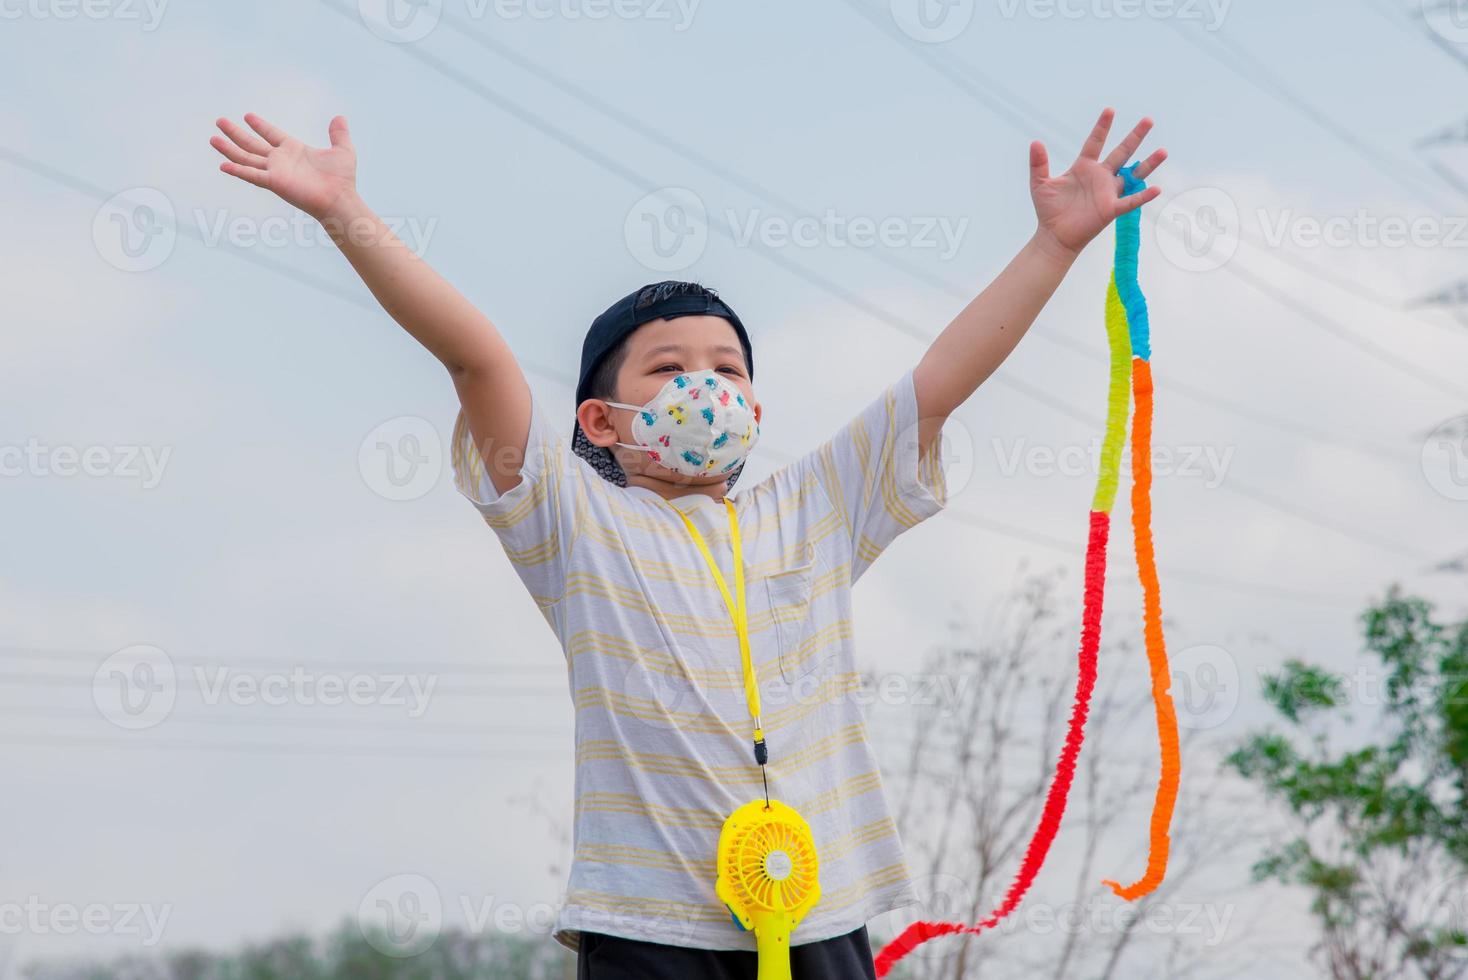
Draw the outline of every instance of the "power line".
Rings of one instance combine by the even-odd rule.
[[[1320,268],[1285,251],[1274,248],[1251,233],[1241,225],[1239,230],[1242,240],[1262,250],[1271,258],[1289,265],[1301,273],[1367,300],[1395,313],[1405,312],[1401,304],[1355,281]],[[948,64],[925,47],[920,50],[922,59],[932,68],[952,80],[972,96],[976,90],[961,75],[966,74],[980,83],[979,93],[991,88],[1035,117],[1044,115],[1037,109],[1026,103],[1001,83],[971,64],[954,59],[954,65]],[[887,21],[874,13],[860,0],[841,0],[849,7],[875,25],[880,32],[901,44],[902,40]],[[1080,138],[1069,126],[1056,123],[1052,117],[1048,122],[1051,128],[1047,138],[1053,140],[1060,136],[1078,143]],[[1028,135],[1029,127],[1015,126],[1022,135]],[[1423,319],[1425,323],[1442,326],[1434,321]],[[1012,117],[1006,114],[1005,120],[1013,122]],[[912,51],[912,45],[903,45]]]
[[[1461,67],[1468,68],[1468,55],[1457,45],[1427,22],[1428,9],[1424,0],[1419,0],[1417,11],[1411,12],[1401,9],[1388,9],[1376,0],[1363,0],[1370,9],[1419,40],[1425,38],[1438,51],[1445,54]],[[1463,197],[1468,198],[1468,184],[1454,172],[1435,160],[1428,158],[1423,161],[1435,174]],[[1433,144],[1433,140],[1420,140],[1416,146],[1419,155],[1423,155],[1424,148]],[[1420,21],[1419,28],[1410,27],[1407,22],[1408,17]],[[1439,3],[1435,9],[1442,9],[1446,4]],[[1447,136],[1457,135],[1450,130]]]
[[[1408,15],[1422,21],[1422,30],[1426,33],[1426,37],[1433,46],[1453,60],[1461,67],[1468,68],[1468,55],[1450,40],[1435,29],[1427,21],[1428,8],[1426,0],[1419,0],[1418,9]],[[1437,10],[1448,6],[1452,0],[1445,2],[1440,2],[1432,9]]]
[[[1053,142],[1069,128],[1037,106],[1032,105],[997,80],[971,68],[967,72],[979,79],[981,84],[976,85],[952,64],[937,58],[924,59],[931,67],[1023,134],[1030,135],[1037,119],[1050,129],[1045,138]],[[911,50],[901,35],[894,33],[897,29],[895,23],[861,0],[841,0],[851,9],[866,20],[882,34]]]
[[[1404,450],[1368,439],[1346,437],[1307,423],[1274,415],[1247,404],[1228,399],[1192,385],[1183,385],[1166,377],[1155,380],[1158,390],[1182,395],[1202,404],[1209,405],[1254,422],[1294,432],[1324,444],[1332,445],[1388,462],[1398,462],[1402,457]],[[1037,335],[1051,340],[1096,363],[1107,363],[1107,356],[1083,344],[1066,340],[1062,342],[1042,331],[1036,331]]]
[[[1429,553],[1361,530],[1356,526],[1325,517],[1307,507],[1240,483],[1232,478],[1224,484],[1230,491],[1253,499],[1314,525],[1394,553],[1417,560],[1434,560]]]
[[[1241,224],[1238,232],[1242,240],[1261,250],[1270,258],[1288,265],[1303,274],[1368,301],[1397,314],[1411,314],[1402,304],[1358,282],[1318,267],[1284,250],[1272,247]],[[977,92],[983,92],[985,87],[998,91],[1003,97],[1014,101],[1032,115],[1041,115],[1038,110],[1026,104],[1001,84],[974,66],[961,62],[951,65],[925,50],[922,58],[929,66],[952,80],[972,96],[976,89],[962,75],[966,73],[981,84]],[[859,0],[841,0],[848,6],[874,24],[882,33],[900,42],[889,25]],[[1195,386],[1173,381],[1172,385],[1180,392],[1189,396],[1202,395],[1201,401],[1212,397],[1216,405],[1218,397],[1202,391]],[[1056,123],[1051,119],[1052,131],[1046,136],[1053,141],[1058,135],[1076,142],[1079,136],[1065,126]],[[1422,322],[1441,328],[1445,325],[1434,320],[1423,318]],[[1029,127],[1015,126],[1021,134],[1028,134]],[[1239,411],[1238,405],[1231,405],[1229,411]],[[1012,116],[1005,115],[1005,119],[1012,122]]]
[[[1456,398],[1462,398],[1468,391],[1468,382],[1455,382],[1419,367],[1412,362],[1373,342],[1360,337],[1341,327],[1328,317],[1323,316],[1290,294],[1253,273],[1230,265],[1235,275],[1260,292],[1344,342],[1350,344],[1429,386]]]
[[[160,725],[191,725],[233,727],[260,727],[331,731],[356,730],[395,734],[460,734],[494,736],[506,735],[548,737],[567,736],[573,734],[571,726],[544,726],[501,724],[486,725],[446,722],[429,722],[418,719],[398,719],[394,725],[358,719],[344,719],[332,721],[257,716],[229,717],[218,715],[172,712]],[[56,709],[26,705],[2,705],[0,709],[0,717],[25,716],[59,720],[105,722],[105,718],[96,711]]]
[[[1446,308],[1461,307],[1468,307],[1468,278],[1464,278],[1448,285],[1431,294],[1419,298],[1416,303],[1420,305],[1432,305]]]
[[[1383,3],[1378,0],[1361,0],[1367,8],[1411,36],[1418,36],[1414,30],[1408,25],[1403,15],[1404,11],[1393,9],[1390,3]]]
[[[934,70],[953,80],[965,91],[972,95],[975,90],[969,79],[963,77],[965,72],[984,86],[994,89],[1037,116],[1039,112],[1028,107],[1002,85],[971,66],[964,66],[961,71],[942,58],[933,50],[933,46],[905,43],[903,38],[887,20],[875,14],[863,0],[841,0],[844,4],[860,15],[884,35]],[[1434,379],[1430,384],[1447,386],[1457,395],[1457,386],[1399,358],[1393,356],[1388,360],[1395,368],[1408,363],[1407,372],[1418,376],[1425,375]],[[1309,267],[1293,257],[1285,258],[1268,248],[1266,254],[1277,257],[1307,274],[1316,275]],[[1330,332],[1361,347],[1363,343],[1377,350],[1381,350],[1366,342],[1357,342],[1351,333],[1338,326],[1332,325]],[[1397,313],[1403,312],[1401,306],[1378,296],[1372,299]],[[1234,264],[1222,266],[1226,271],[1244,277]],[[1016,125],[1017,130],[1023,134],[1029,134],[1029,127]],[[1315,275],[1322,280],[1336,285],[1331,278]],[[1250,236],[1243,236],[1257,245],[1258,241]],[[1012,116],[1006,113],[1005,119],[1012,122]],[[1064,132],[1068,127],[1058,126],[1058,130]],[[1314,322],[1322,323],[1317,317]],[[1154,222],[1154,227],[1162,227]]]
[[[114,736],[92,736],[48,733],[39,735],[30,731],[6,731],[0,728],[0,750],[7,748],[30,750],[38,748],[95,748],[100,750],[205,752],[297,757],[310,756],[359,758],[373,759],[386,757],[446,761],[530,762],[540,764],[551,762],[575,762],[574,744],[568,744],[563,752],[535,752],[518,749],[493,751],[447,747],[389,745],[335,745],[261,742],[217,739],[190,741],[161,738],[132,732],[120,732]],[[905,745],[903,741],[890,739],[881,740],[900,749]]]
[[[559,685],[549,688],[521,687],[477,687],[443,688],[436,685],[427,698],[432,699],[448,697],[534,697],[557,696],[565,693],[565,687]],[[50,687],[78,687],[93,688],[94,678],[68,675],[19,673],[0,673],[0,684],[16,683]],[[207,687],[178,684],[177,691],[193,693],[206,691]]]
[[[1452,145],[1468,143],[1468,120],[1443,129],[1426,137],[1419,139],[1415,145],[1415,149],[1419,149],[1447,144]]]
[[[331,296],[374,314],[383,312],[377,304],[364,298],[359,291],[345,288],[328,280],[300,272],[286,264],[272,261],[248,249],[225,243],[223,238],[216,242],[209,242],[198,229],[185,223],[173,221],[177,234],[206,248],[221,250],[232,257],[256,265],[284,278]],[[32,173],[82,194],[104,202],[116,196],[97,185],[28,156],[10,147],[0,145],[0,158]],[[564,374],[529,361],[520,361],[530,370],[574,384]]]
[[[440,675],[445,674],[497,675],[553,674],[564,677],[565,667],[559,664],[509,664],[503,665],[462,662],[401,661],[381,660],[330,660],[312,661],[301,658],[250,658],[236,660],[195,658],[184,660],[171,657],[177,670],[212,668],[237,670],[243,673],[267,672],[267,667],[273,664],[300,668],[322,673],[331,671],[390,672]],[[116,651],[91,651],[75,649],[47,649],[0,645],[0,657],[25,659],[102,661]]]
[[[569,760],[574,756],[570,748],[564,753],[538,753],[524,750],[478,751],[452,747],[434,748],[392,745],[333,746],[216,740],[166,740],[153,737],[138,737],[131,734],[115,737],[52,735],[38,735],[31,731],[0,731],[0,746],[30,750],[37,748],[92,748],[104,750],[145,751],[220,752],[292,757],[313,756],[369,758],[405,758],[440,761],[479,761],[544,763]]]
[[[1428,159],[1426,163],[1443,181],[1451,186],[1463,196],[1468,197],[1468,182],[1466,182],[1453,171],[1436,159]]]
[[[1277,599],[1284,598],[1296,601],[1355,609],[1359,607],[1359,602],[1346,596],[1292,589],[1258,582],[1241,581],[1212,573],[1171,566],[1164,562],[1160,569],[1171,578],[1181,578],[1212,587],[1247,595]],[[1073,555],[1077,547],[1077,543],[1015,526],[994,519],[956,510],[945,510],[951,519],[1010,537],[1017,537],[1037,545]]]
[[[1435,210],[1441,210],[1441,205],[1432,192],[1425,190],[1421,184],[1407,179],[1406,172],[1399,163],[1359,138],[1348,128],[1340,124],[1292,90],[1290,86],[1266,64],[1227,37],[1214,33],[1205,41],[1176,20],[1169,18],[1163,22],[1190,44],[1273,98],[1285,101],[1308,119],[1351,148],[1383,176],[1404,189]]]
[[[1427,325],[1440,329],[1451,329],[1436,319],[1415,315],[1409,306],[1357,281],[1321,268],[1297,256],[1288,250],[1272,246],[1246,230],[1241,222],[1240,229],[1241,239],[1259,249],[1268,257],[1289,266],[1304,275],[1371,303],[1391,313],[1406,316]],[[1454,330],[1454,336],[1460,336]]]

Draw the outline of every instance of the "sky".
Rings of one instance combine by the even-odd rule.
[[[0,977],[23,961],[231,944],[293,928],[321,932],[387,891],[429,882],[455,923],[469,898],[518,911],[549,909],[562,887],[571,796],[572,715],[559,650],[488,529],[452,487],[445,452],[457,405],[443,369],[382,314],[335,250],[277,199],[218,172],[213,120],[252,111],[319,146],[335,113],[350,119],[363,198],[503,329],[544,399],[569,418],[581,336],[593,316],[638,284],[677,276],[719,288],[752,331],[765,419],[755,479],[822,441],[920,358],[925,343],[1008,262],[1033,230],[1025,148],[1040,137],[1061,170],[1105,104],[1128,126],[1145,113],[1170,155],[1144,219],[1141,281],[1151,303],[1157,395],[1155,527],[1176,680],[1207,695],[1183,714],[1200,736],[1199,767],[1264,720],[1258,676],[1293,655],[1358,670],[1358,612],[1395,582],[1463,615],[1465,571],[1438,567],[1468,552],[1468,320],[1409,303],[1455,283],[1468,243],[1465,197],[1431,168],[1468,177],[1461,150],[1420,140],[1457,126],[1468,30],[1378,1],[1006,0],[990,5],[824,0],[807,4],[694,0],[384,0],[207,4],[197,0],[0,0],[0,78],[17,97],[0,102],[0,194],[12,231],[0,245],[0,483],[8,519],[0,572],[0,908],[103,909],[98,930],[0,924]],[[1062,571],[1062,611],[1079,623],[1079,571],[1105,393],[1102,309],[1111,253],[1107,234],[1085,253],[1020,348],[945,427],[949,508],[903,537],[857,585],[857,648],[867,670],[900,676],[1035,571]],[[1114,553],[1107,629],[1135,633],[1140,597],[1125,547]],[[873,707],[874,729],[901,731],[912,706]],[[172,694],[130,711],[125,684],[157,684]],[[1298,939],[1276,974],[1305,976]],[[1119,676],[1143,684],[1141,657],[1115,665]],[[1075,650],[1064,643],[1044,669],[1064,670]],[[1258,939],[1236,925],[1221,948]]]

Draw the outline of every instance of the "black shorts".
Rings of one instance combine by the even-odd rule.
[[[577,980],[757,980],[757,953],[746,951],[717,951],[678,947],[582,931],[578,956]],[[833,939],[792,946],[791,951],[791,969],[793,980],[875,980],[874,964],[866,928],[862,927],[855,931]]]

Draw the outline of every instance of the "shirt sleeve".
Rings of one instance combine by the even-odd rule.
[[[930,453],[920,455],[917,402],[912,371],[908,371],[822,446],[793,464],[801,481],[813,476],[841,517],[851,550],[851,579],[854,583],[879,555],[898,535],[944,508],[947,491],[943,470],[942,439],[937,439]]]
[[[532,390],[532,409],[521,472],[521,482],[504,494],[497,493],[478,446],[474,442],[462,410],[456,419],[452,439],[452,463],[456,488],[472,503],[497,536],[515,571],[544,613],[563,597],[570,556],[586,512],[586,465],[570,450],[570,441],[548,423],[539,400]]]

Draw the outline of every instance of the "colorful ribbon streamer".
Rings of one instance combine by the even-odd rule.
[[[1106,880],[1116,894],[1129,902],[1156,889],[1165,874],[1170,841],[1168,834],[1179,782],[1180,753],[1161,618],[1160,592],[1151,533],[1151,445],[1153,389],[1150,367],[1150,326],[1145,298],[1138,282],[1140,211],[1136,209],[1117,219],[1114,269],[1108,288],[1105,319],[1110,357],[1107,416],[1097,483],[1093,499],[1085,561],[1084,598],[1076,691],[1068,728],[1037,827],[1027,847],[1021,866],[999,906],[986,918],[974,924],[917,921],[882,949],[874,960],[878,978],[919,945],[936,937],[989,930],[1017,908],[1038,874],[1059,829],[1073,781],[1097,676],[1110,518],[1119,487],[1120,458],[1126,435],[1129,390],[1135,402],[1135,423],[1132,435],[1132,519],[1139,578],[1144,592],[1144,636],[1161,747],[1161,774],[1151,818],[1149,855],[1144,876],[1130,887]],[[1121,169],[1124,196],[1145,190],[1145,182],[1135,177],[1135,164]]]
[[[1170,846],[1169,830],[1180,784],[1180,744],[1175,709],[1170,690],[1170,672],[1162,623],[1160,589],[1151,530],[1151,444],[1153,417],[1153,382],[1150,365],[1150,326],[1146,301],[1137,280],[1141,214],[1135,210],[1118,219],[1117,287],[1125,305],[1134,359],[1132,365],[1134,408],[1132,451],[1132,518],[1136,561],[1144,598],[1144,644],[1149,666],[1160,751],[1160,774],[1149,826],[1149,852],[1143,877],[1127,887],[1109,879],[1103,882],[1124,900],[1133,901],[1157,889],[1165,876]],[[1121,170],[1126,195],[1145,189],[1145,183],[1134,176],[1134,166]]]

